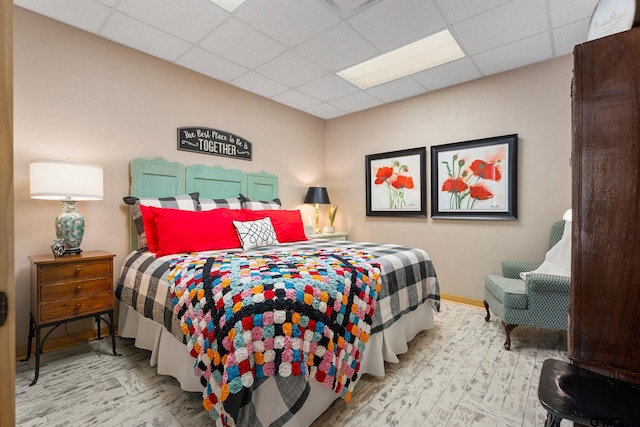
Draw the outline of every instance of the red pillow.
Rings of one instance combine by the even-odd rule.
[[[152,208],[157,232],[157,249],[155,253],[157,257],[177,253],[238,248],[242,246],[232,221],[237,220],[242,221],[246,219],[242,211],[223,208],[206,211],[188,211],[166,208]]]
[[[304,241],[308,240],[305,234],[301,214],[299,210],[250,210],[242,209],[245,214],[246,220],[253,220],[262,219],[266,217],[270,218],[276,233],[277,239],[280,243],[291,242]]]
[[[154,210],[159,209],[155,207],[147,206],[140,204],[139,206],[141,211],[145,235],[146,235],[147,247],[148,250],[153,253],[156,253],[158,248],[158,242],[157,229],[155,221],[155,215]]]

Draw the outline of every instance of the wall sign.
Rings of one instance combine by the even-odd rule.
[[[246,160],[252,160],[252,144],[245,139],[231,133],[215,129],[203,127],[183,127],[177,129],[177,149],[182,150]]]

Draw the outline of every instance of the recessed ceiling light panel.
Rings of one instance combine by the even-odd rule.
[[[349,81],[362,89],[366,89],[390,81],[464,57],[464,53],[448,30],[444,30],[435,34],[346,69],[336,74]]]

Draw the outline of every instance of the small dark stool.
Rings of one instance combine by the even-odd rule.
[[[548,359],[543,362],[538,391],[538,396],[541,403],[547,412],[545,427],[559,427],[562,419],[569,420],[589,426],[640,426],[640,384],[635,384],[601,375],[559,360]]]

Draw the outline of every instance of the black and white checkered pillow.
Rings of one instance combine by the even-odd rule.
[[[243,209],[254,210],[281,210],[281,202],[279,198],[276,198],[271,201],[262,201],[258,200],[250,199],[242,194],[239,194],[239,198]]]
[[[140,198],[129,196],[124,197],[122,201],[131,206],[130,210],[131,216],[138,234],[138,249],[145,249],[147,246],[146,238],[140,205],[167,208],[171,208],[190,211],[194,211],[198,210],[198,201],[199,193],[196,192],[188,194],[170,197],[154,198]]]
[[[199,199],[200,211],[207,211],[220,208],[233,209],[241,209],[242,207],[241,202],[239,198],[227,198],[223,199]]]
[[[242,243],[243,249],[247,250],[259,247],[275,245],[279,245],[280,243],[277,239],[275,231],[271,222],[270,218],[267,217],[262,219],[254,221],[233,221],[234,226]]]

